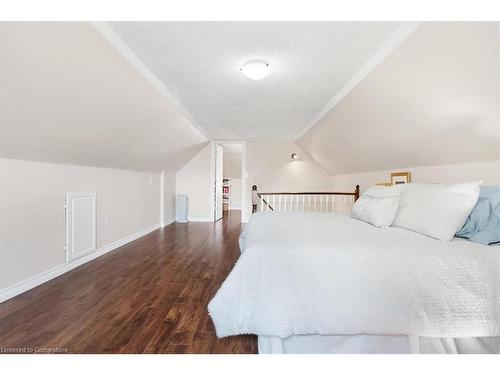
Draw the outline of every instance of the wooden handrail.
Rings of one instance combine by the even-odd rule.
[[[292,207],[294,202],[298,208],[299,206],[299,196],[302,196],[302,207],[304,210],[305,204],[305,196],[314,197],[312,203],[315,210],[316,208],[316,196],[320,196],[320,210],[323,210],[323,196],[326,196],[326,205],[328,205],[330,201],[329,197],[337,195],[340,196],[352,196],[355,203],[359,198],[359,185],[356,185],[354,192],[282,192],[262,193],[257,191],[257,187],[255,184],[252,189],[256,194],[262,207],[266,206],[268,210],[275,211],[274,207],[271,206],[268,201],[272,198],[273,206],[275,203],[275,197],[278,197],[278,211],[281,211],[282,202],[281,198],[285,196],[284,205],[286,211],[287,201],[286,197],[298,197],[293,201],[289,201]],[[258,208],[258,202],[252,202],[252,212],[256,212]],[[309,197],[308,204],[309,208],[311,205],[311,200]],[[333,208],[333,200],[332,198],[332,210]]]
[[[260,197],[260,195],[354,195],[357,193],[353,192],[280,192],[266,193],[262,192],[264,193],[258,193]]]
[[[282,192],[262,193],[258,192],[258,196],[261,197],[261,195],[353,195],[355,198],[355,202],[359,197],[359,185],[356,185],[355,190],[354,192]]]

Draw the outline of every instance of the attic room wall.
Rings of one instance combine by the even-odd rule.
[[[231,180],[230,184],[231,188],[230,193],[230,210],[240,210],[242,202],[241,203],[242,175],[242,152],[228,151],[224,149],[223,162],[223,172],[224,178],[230,178]]]
[[[223,155],[223,173],[225,178],[232,178],[241,179],[241,152],[232,152],[224,151]]]
[[[246,200],[247,204],[245,208],[248,218],[251,212],[251,186],[256,184],[260,192],[271,192],[286,191],[290,192],[309,191],[319,191],[330,190],[331,182],[331,176],[314,162],[302,149],[293,142],[283,141],[257,141],[246,143],[246,165],[247,173]],[[211,145],[207,146],[190,161],[177,172],[176,177],[177,194],[187,194],[189,198],[189,219],[195,221],[212,221],[211,168],[212,164]],[[292,161],[291,156],[293,152],[299,153],[299,160]]]
[[[176,173],[166,173],[164,176],[164,181],[163,185],[164,191],[164,226],[168,225],[176,220]]]
[[[500,160],[499,97],[499,34],[498,23],[425,22],[387,58],[366,77],[307,133],[297,142],[321,165],[333,175],[350,175],[367,171],[366,182],[372,181],[371,176],[386,176],[385,172],[380,173],[368,171],[407,170],[414,166],[416,177],[428,166],[432,172],[432,166],[440,166],[495,161]],[[456,180],[455,167],[441,169],[437,180]],[[491,179],[495,172],[486,172],[485,178]],[[464,164],[463,171],[465,180],[469,170]],[[357,182],[366,181],[357,176]],[[350,179],[337,177],[337,181]]]
[[[249,217],[251,210],[251,185],[257,185],[260,192],[273,192],[330,191],[331,187],[331,176],[313,160],[309,156],[309,155],[296,144],[292,142],[284,141],[258,141],[247,143],[247,172],[248,176],[247,181],[247,217]],[[295,152],[299,155],[299,160],[291,160],[291,154]]]
[[[20,160],[80,165],[152,172],[175,172],[206,145],[206,139],[180,112],[177,106],[154,86],[87,22],[0,22],[0,29],[0,148],[2,157]]]
[[[345,191],[350,189],[357,184],[359,184],[361,193],[365,191],[371,185],[382,182],[390,182],[390,176],[391,172],[411,171],[412,177],[412,182],[449,184],[473,181],[483,181],[483,186],[500,186],[500,161],[493,161],[491,162],[467,163],[451,165],[446,165],[427,167],[412,167],[389,170],[343,175],[332,176],[331,180],[333,190]]]
[[[213,221],[212,202],[213,197],[211,183],[212,185],[211,167],[212,169],[212,144],[208,144],[180,169],[176,172],[176,195],[183,194],[188,195],[189,201],[188,219],[191,221]]]
[[[113,169],[23,161],[8,159],[0,159],[0,290],[59,266],[65,264],[65,216],[64,212],[65,192],[97,192],[97,249],[141,231],[156,229],[160,222],[160,174],[137,172]],[[108,218],[108,226],[104,224]]]

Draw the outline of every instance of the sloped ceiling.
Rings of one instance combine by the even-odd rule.
[[[119,54],[89,23],[0,23],[0,156],[19,159],[151,171],[174,171],[186,162],[206,144],[206,139],[175,109],[173,105]]]
[[[388,22],[111,22],[110,26],[145,65],[178,99],[209,138],[221,140],[295,140],[323,109],[326,105],[379,49],[402,27],[402,23]],[[239,68],[246,62],[253,59],[262,59],[269,62],[273,71],[271,75],[262,81],[253,81],[241,75]]]
[[[183,111],[148,80],[89,23],[0,23],[0,156],[20,159],[152,171],[175,171],[204,147],[207,140],[194,126],[203,126],[210,139],[296,139],[306,125],[315,119],[363,65],[401,26],[395,23],[111,23],[113,27],[187,111]],[[499,40],[498,23],[424,23],[299,140],[298,144],[327,171],[333,175],[404,167],[491,160],[500,159],[498,110]],[[267,58],[276,70],[264,81],[251,81],[239,74],[238,67],[250,58]]]
[[[318,162],[333,175],[416,166],[422,166],[494,160],[500,159],[499,98],[499,27],[497,23],[424,23],[404,42],[297,142]]]

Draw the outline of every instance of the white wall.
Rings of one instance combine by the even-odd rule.
[[[213,163],[212,144],[206,146],[187,163],[176,172],[176,194],[186,194],[189,199],[189,208],[188,219],[191,221],[213,221],[213,216],[212,163]]]
[[[327,191],[331,189],[331,176],[313,160],[296,144],[292,142],[282,141],[257,141],[247,143],[247,171],[248,177],[247,182],[246,209],[249,216],[251,212],[251,189],[252,185],[257,185],[260,192],[284,192]],[[295,152],[299,155],[299,160],[291,160],[291,154]]]
[[[406,166],[429,166],[491,161],[500,159],[499,106],[499,39],[498,24],[494,22],[426,22],[420,27],[385,60],[365,78],[306,134],[297,142],[321,165],[333,175],[346,174],[402,168]]]
[[[163,185],[164,193],[164,224],[165,226],[175,221],[176,217],[176,173],[169,173],[164,175],[164,181]]]
[[[160,220],[160,175],[156,173],[146,173],[112,169],[0,159],[0,289],[7,287],[65,263],[65,214],[64,210],[65,192],[97,192],[97,249],[113,242],[159,224]],[[108,226],[103,223],[108,218]]]
[[[1,93],[0,146],[1,156],[16,159],[155,172],[166,171],[174,172],[197,153],[206,144],[206,140],[186,117],[172,99],[167,97],[148,80],[87,22],[1,22],[0,27],[1,44],[0,53],[0,83]]]
[[[331,180],[333,190],[340,191],[349,191],[353,190],[355,185],[359,183],[361,192],[362,192],[375,183],[384,182],[390,182],[390,172],[410,171],[412,175],[412,182],[433,183],[441,183],[448,184],[461,182],[483,180],[483,186],[492,185],[500,186],[500,161],[493,161],[491,162],[484,162],[424,167],[413,167],[353,174],[332,176]]]
[[[242,168],[241,159],[241,152],[234,152],[224,151],[223,168],[223,172],[224,178],[241,178],[242,174],[241,166]]]
[[[331,176],[327,174],[325,170],[320,167],[295,143],[286,141],[258,141],[246,143],[246,159],[247,185],[245,198],[247,203],[242,209],[246,211],[247,218],[251,212],[251,186],[256,184],[261,192],[289,191],[290,192],[331,190]],[[212,221],[213,215],[213,201],[211,168],[213,163],[212,146],[208,145],[189,162],[176,173],[176,186],[177,194],[187,194],[189,198],[189,219],[193,221]],[[294,151],[299,154],[299,160],[291,161],[291,155]]]
[[[231,181],[231,185],[230,194],[231,206],[230,204],[231,209],[241,209],[242,187],[242,182],[241,178],[232,178]]]
[[[242,152],[228,151],[224,150],[223,168],[223,172],[224,178],[230,178],[231,180],[230,198],[231,202],[230,209],[241,209],[242,177]]]

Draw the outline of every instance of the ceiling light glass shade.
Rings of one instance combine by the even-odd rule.
[[[271,74],[271,68],[268,62],[261,60],[251,60],[244,64],[240,69],[241,73],[248,78],[254,80],[261,80],[265,78]]]

